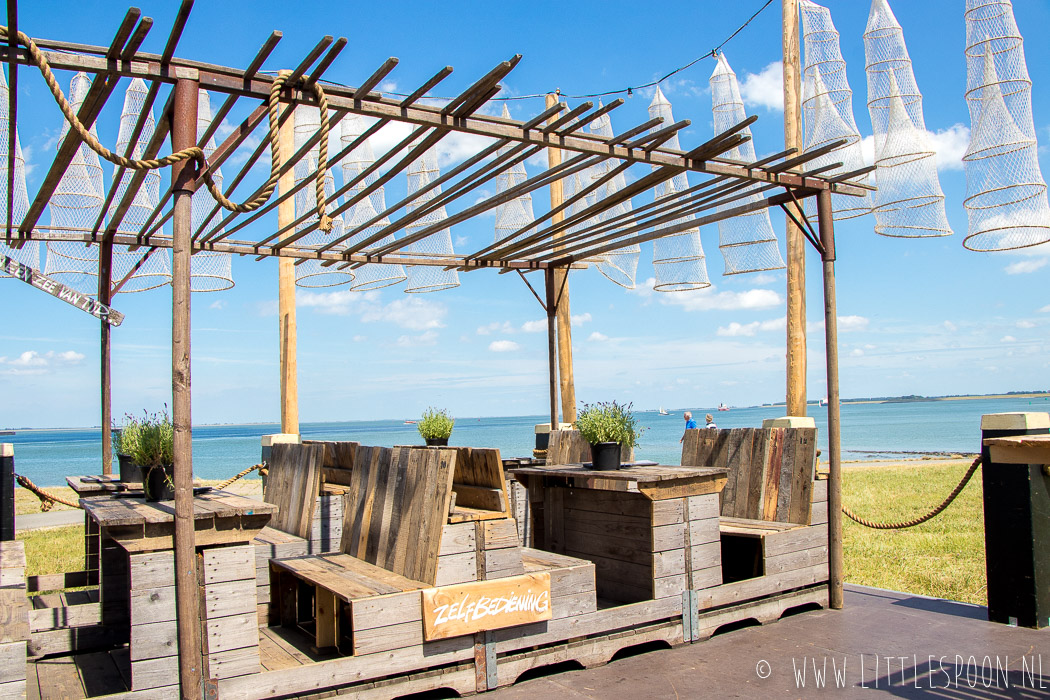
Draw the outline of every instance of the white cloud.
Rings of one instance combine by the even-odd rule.
[[[1000,339],[1000,342],[1007,343],[1016,341],[1016,338],[1010,335],[1006,335]]]
[[[583,325],[583,324],[592,320],[592,315],[588,312],[580,315],[573,315],[570,317],[571,325],[577,327]]]
[[[1019,261],[1006,266],[1004,269],[1007,274],[1013,275],[1030,273],[1038,270],[1047,265],[1049,259],[1045,258],[1035,259]]]
[[[417,336],[402,335],[397,339],[396,344],[399,347],[411,348],[429,346],[435,345],[439,334],[433,330],[429,330]]]
[[[534,333],[545,332],[547,329],[547,320],[536,320],[534,321],[529,321],[522,324],[521,329],[523,332],[530,333]]]
[[[737,322],[731,322],[728,327],[719,327],[715,333],[719,336],[733,337],[740,336],[754,336],[759,327],[760,323],[756,321],[748,324],[741,324]]]
[[[729,291],[717,292],[714,286],[699,290],[676,292],[656,292],[653,288],[655,284],[655,278],[649,278],[628,292],[648,300],[657,299],[662,304],[679,306],[689,311],[759,309],[776,307],[783,303],[781,296],[776,291],[765,289],[753,289],[740,292]]]
[[[380,292],[362,292],[341,291],[318,293],[310,292],[298,294],[297,305],[306,308],[312,308],[323,314],[339,315],[343,316],[358,315],[362,322],[384,321],[411,330],[424,330],[445,327],[444,319],[448,311],[444,304],[413,296],[398,299],[385,305],[381,303]]]
[[[593,331],[588,338],[589,341],[597,342],[601,342],[609,340],[608,336],[597,331]]]
[[[747,73],[740,83],[740,92],[745,104],[751,106],[761,106],[768,110],[783,111],[783,66],[781,61],[776,61],[767,65],[757,74]]]
[[[1026,320],[1021,320],[1016,323],[1016,327],[1023,329],[1030,329],[1036,327],[1036,323]]]
[[[210,309],[220,310],[226,307],[226,302],[223,300],[216,300],[209,305]]]
[[[944,328],[950,332],[954,332],[958,329],[956,325],[950,321],[946,320],[942,324]]]
[[[35,351],[25,351],[18,358],[7,362],[10,366],[19,367],[40,367],[49,365],[46,357],[41,355]]]
[[[367,336],[361,335],[355,335],[351,338],[353,342],[358,343],[363,342],[367,340]]]
[[[1050,304],[1045,306],[1038,309],[1038,312],[1043,313],[1050,313]]]
[[[16,358],[12,359],[5,357],[0,357],[0,374],[17,375],[34,375],[47,373],[54,367],[77,365],[81,363],[86,356],[81,353],[72,350],[59,352],[51,351],[42,354],[35,351],[25,351]]]
[[[512,352],[520,349],[520,345],[514,341],[506,340],[497,340],[489,344],[488,349],[492,352]]]
[[[861,331],[866,330],[869,324],[869,319],[861,316],[853,315],[847,316],[838,316],[838,330],[842,332]]]
[[[961,124],[955,124],[947,129],[936,132],[926,131],[930,146],[936,153],[937,167],[939,171],[952,170],[963,170],[963,163],[962,158],[969,144],[970,135],[969,128]],[[861,141],[861,150],[864,163],[869,166],[875,162],[875,143],[873,135],[867,135]]]
[[[498,332],[507,333],[514,333],[516,329],[507,321],[501,323],[497,321],[488,324],[484,326],[478,327],[476,331],[477,335],[490,335]]]
[[[855,349],[850,352],[850,356],[855,357],[859,357],[864,355],[864,351],[862,349],[856,348],[858,349]]]

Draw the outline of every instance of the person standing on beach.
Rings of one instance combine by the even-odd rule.
[[[692,418],[692,413],[686,410],[683,415],[685,422],[685,430],[693,429],[697,428],[697,424]],[[684,432],[683,435],[680,439],[681,444],[684,440]]]
[[[706,422],[705,429],[717,429],[717,425],[714,422],[712,414],[708,413],[710,414],[706,414],[705,419]]]

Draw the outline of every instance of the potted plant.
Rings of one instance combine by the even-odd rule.
[[[131,454],[137,444],[141,427],[140,422],[130,414],[126,414],[123,427],[115,428],[112,433],[112,445],[118,461],[120,481],[124,483],[141,483],[141,473]]]
[[[449,437],[453,429],[455,419],[444,409],[437,409],[430,407],[423,414],[417,425],[418,430],[428,446],[447,446]]]
[[[577,417],[576,426],[584,440],[591,445],[592,460],[593,468],[597,470],[612,470],[620,468],[622,447],[634,447],[643,430],[636,425],[631,402],[625,405],[612,401],[593,404],[584,404]]]
[[[127,447],[129,456],[140,469],[145,496],[147,501],[171,500],[174,496],[173,467],[173,425],[166,409],[162,413],[147,414],[140,420],[135,420],[134,439],[128,441]],[[124,445],[123,430],[122,432],[122,448]]]

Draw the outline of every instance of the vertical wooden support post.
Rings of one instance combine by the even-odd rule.
[[[551,430],[556,429],[559,423],[558,418],[558,389],[556,347],[556,294],[554,269],[549,267],[544,269],[545,281],[545,287],[548,341],[549,379],[550,407]]]
[[[795,225],[790,216],[785,215],[787,264],[786,341],[786,414],[793,416],[806,416],[807,349],[806,326],[805,241],[801,230]],[[785,148],[794,148],[802,152],[802,129],[801,124],[799,15],[798,0],[783,0],[783,72]]]
[[[839,377],[837,335],[837,311],[834,262],[836,258],[832,210],[831,191],[824,189],[818,193],[818,224],[822,251],[825,319],[827,388],[828,392],[828,430],[830,470],[828,488],[829,541],[829,603],[831,608],[840,610],[843,606],[843,565],[840,424]]]
[[[195,544],[192,475],[191,380],[191,308],[190,277],[192,221],[192,191],[190,187],[197,170],[195,161],[184,161],[172,167],[173,197],[173,271],[172,374],[174,445],[175,524],[174,535],[176,604],[179,650],[180,696],[185,699],[201,697],[202,685],[201,625]],[[197,125],[198,82],[180,78],[174,87],[174,103],[171,121],[172,147],[176,151],[195,145]]]
[[[14,445],[10,443],[0,443],[0,541],[10,541],[15,540],[15,515],[14,492],[15,485],[14,474]]]
[[[576,405],[572,353],[572,344],[570,298],[568,280],[569,268],[556,268],[554,279],[556,291],[558,362],[562,416],[564,422],[574,423],[576,419]],[[563,184],[560,179],[550,184],[550,197],[552,210],[564,203]],[[549,167],[553,168],[561,164],[562,158],[560,149],[547,148]],[[549,108],[558,103],[557,94],[546,94],[546,107]],[[552,224],[560,223],[564,218],[564,212],[560,212],[551,217]],[[554,115],[549,122],[559,118]],[[556,428],[556,424],[552,422],[552,430]],[[559,238],[563,234],[556,234],[555,239]],[[555,251],[561,248],[556,246]]]
[[[297,334],[294,260],[280,256],[278,260],[279,294],[280,393],[282,433],[299,434],[299,422],[297,380]],[[289,116],[281,127],[279,132],[280,156],[283,165],[295,151],[294,136],[294,117]],[[281,229],[291,224],[296,216],[294,197],[290,197],[278,205],[278,225]],[[289,169],[278,181],[278,193],[283,196],[295,186],[293,169]],[[294,109],[294,105],[288,105],[286,109]],[[295,233],[289,230],[288,236]]]
[[[111,352],[111,326],[104,318],[100,323],[101,334],[100,341],[101,426],[102,447],[102,474],[107,475],[112,474],[112,409]],[[106,236],[100,246],[98,276],[98,300],[101,304],[110,305],[112,297],[111,289],[112,263],[112,240]]]

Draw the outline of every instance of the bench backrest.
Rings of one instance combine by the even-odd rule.
[[[349,491],[345,496],[342,544],[343,552],[413,580],[434,585],[442,531],[447,520],[452,494],[453,477],[456,470],[457,452],[455,448],[385,447],[359,446],[356,452]]]
[[[277,506],[279,510],[271,517],[270,527],[295,536],[310,539],[312,521],[320,488],[324,456],[324,446],[313,444],[278,443],[272,446],[268,463],[268,470],[264,492],[264,501]]]
[[[355,456],[360,443],[353,441],[325,441],[303,440],[302,444],[315,444],[323,446],[324,450],[322,482],[337,484],[348,486]]]
[[[550,432],[546,460],[546,464],[550,465],[559,464],[571,464],[592,461],[590,446],[582,437],[578,430],[555,430]],[[633,448],[625,448],[621,454],[621,461],[626,462],[633,461]]]
[[[499,450],[494,448],[455,447],[457,454],[453,482],[453,489],[456,494],[456,506],[508,513],[507,488]]]
[[[731,517],[801,524],[809,524],[812,503],[811,498],[816,465],[816,428],[755,428],[709,429],[688,429],[684,436],[681,465],[686,466],[711,466],[729,469],[727,483],[721,495],[721,515]]]

